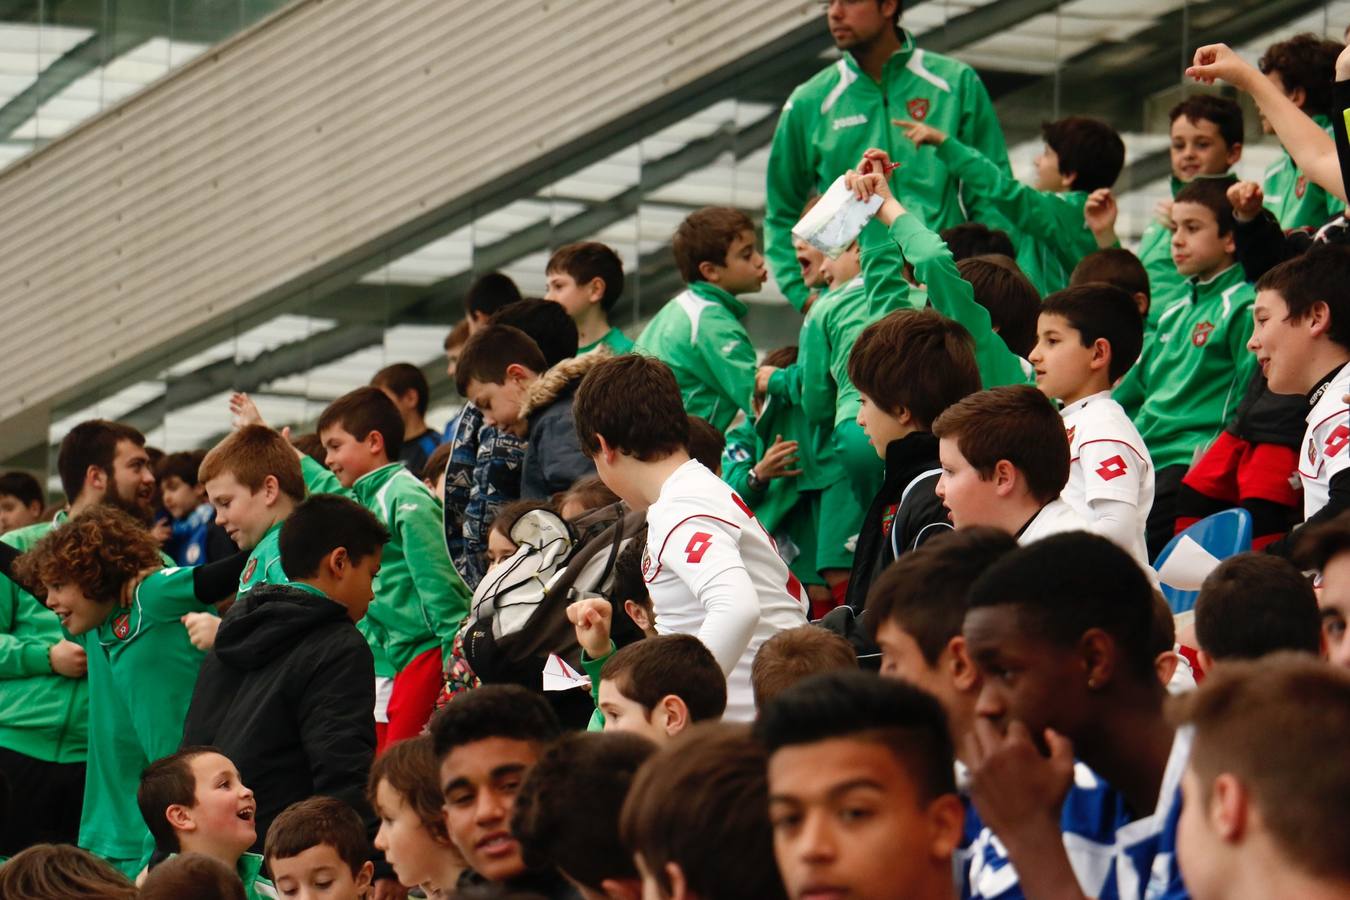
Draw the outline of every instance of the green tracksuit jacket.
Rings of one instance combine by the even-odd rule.
[[[796,309],[801,310],[810,294],[801,277],[790,233],[809,197],[823,192],[838,176],[857,165],[865,149],[884,148],[900,166],[891,182],[899,198],[937,231],[961,223],[968,218],[1006,229],[1003,217],[939,160],[931,147],[916,148],[891,121],[904,118],[932,125],[978,149],[1010,175],[1004,137],[986,89],[974,69],[955,59],[916,48],[912,37],[905,32],[901,48],[885,64],[880,84],[864,73],[846,51],[839,60],[796,88],[785,104],[772,143],[767,171],[765,231],[766,256],[777,284]]]
[[[393,676],[402,671],[415,656],[439,646],[444,658],[448,660],[456,632],[468,611],[470,593],[452,565],[445,544],[440,501],[398,461],[369,472],[352,485],[356,500],[375,514],[392,535],[383,552],[380,571],[374,586],[375,597],[360,625],[375,654],[377,675]],[[381,654],[388,669],[380,672]]]
[[[288,579],[281,563],[279,545],[279,534],[283,523],[277,522],[265,534],[254,547],[241,574],[238,593],[242,594],[260,584],[278,585],[286,583]],[[329,493],[355,499],[352,491],[343,488],[334,474],[309,456],[301,458],[301,471],[309,495]]]
[[[48,650],[64,637],[58,618],[39,601],[8,578],[0,578],[0,747],[48,762],[69,763],[85,761],[88,730],[88,684],[85,678],[72,679],[53,673],[49,663]],[[53,529],[53,524],[44,522],[9,532],[0,539],[24,553]],[[57,517],[57,525],[65,521],[64,512]]]
[[[1154,339],[1146,344],[1138,362],[1131,368],[1114,391],[1114,396],[1133,420],[1158,470],[1171,466],[1192,464],[1195,454],[1218,435],[1242,399],[1256,364],[1255,356],[1245,348],[1253,329],[1251,310],[1255,294],[1252,285],[1245,281],[1241,265],[1236,263],[1204,282],[1191,279],[1189,296],[1170,307],[1161,318]]]
[[[1319,228],[1332,216],[1345,210],[1346,204],[1313,182],[1295,164],[1287,151],[1282,150],[1280,157],[1265,170],[1262,185],[1265,207],[1273,213],[1283,229],[1288,230],[1303,227]],[[1312,117],[1315,122],[1334,138],[1333,128],[1329,118],[1321,114]]]
[[[888,236],[914,268],[915,278],[927,286],[927,299],[932,308],[966,327],[974,339],[975,355],[983,386],[987,389],[1003,385],[1034,383],[1034,371],[1026,361],[1012,352],[993,329],[988,311],[975,300],[972,286],[961,277],[948,247],[939,236],[924,226],[916,216],[906,213],[892,223]],[[882,262],[886,257],[864,252],[864,276],[872,277],[867,265],[868,258]]]
[[[212,610],[196,602],[192,568],[168,568],[152,574],[142,582],[129,609],[114,608],[104,625],[71,639],[83,645],[88,656],[90,700],[89,723],[90,737],[84,801],[79,846],[122,865],[144,863],[153,844],[135,799],[141,772],[150,762],[175,752],[181,743],[184,722],[204,653],[193,646],[180,619],[186,609]]]
[[[978,151],[949,136],[938,148],[938,158],[968,186],[978,191],[1011,222],[1017,236],[1017,262],[1043,297],[1066,286],[1072,270],[1081,259],[1098,249],[1095,237],[1084,222],[1084,209],[1088,195],[1086,191],[1051,192],[1038,190],[1021,182]]]
[[[746,305],[731,294],[707,282],[695,281],[661,308],[638,337],[634,350],[658,358],[671,366],[679,386],[687,413],[705,418],[719,431],[725,432],[739,410],[754,419],[752,403],[757,367],[756,353],[741,319],[747,312]]]

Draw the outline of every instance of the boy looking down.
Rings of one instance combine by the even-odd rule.
[[[936,146],[938,159],[970,188],[985,198],[1015,225],[1022,235],[1016,262],[1042,295],[1066,287],[1070,273],[1079,260],[1098,249],[1096,238],[1086,223],[1084,213],[1090,194],[1101,189],[1109,189],[1117,179],[1124,163],[1125,147],[1117,132],[1104,122],[1087,117],[1071,116],[1043,125],[1044,151],[1036,160],[1036,180],[1034,186],[1023,185],[987,157],[930,125],[912,121],[897,122],[917,147]]]
[[[1138,355],[1142,339],[1142,323],[1133,300],[1123,291],[1104,283],[1069,288],[1046,297],[1039,319],[1039,340],[1029,359],[1036,368],[1038,388],[1047,396],[1064,404],[1060,410],[1070,445],[1070,476],[1062,496],[1091,530],[1118,543],[1142,565],[1149,564],[1144,535],[1153,496],[1153,467],[1142,439],[1118,403],[1111,398],[1111,387],[1128,370]]]
[[[368,859],[369,845],[366,828],[360,817],[350,806],[333,797],[317,796],[291,805],[278,815],[266,833],[264,857],[272,880],[282,896],[331,900],[365,900],[371,882],[373,867]]]
[[[1149,515],[1147,541],[1150,559],[1154,558],[1175,532],[1176,500],[1181,481],[1199,452],[1218,435],[1242,398],[1256,365],[1245,345],[1251,333],[1250,309],[1255,295],[1234,257],[1233,216],[1223,180],[1195,180],[1180,192],[1173,204],[1173,255],[1178,271],[1189,278],[1189,293],[1161,315],[1154,338],[1147,343],[1139,359],[1115,388],[1113,395],[1133,421],[1155,465],[1154,511]]]
[[[608,246],[595,242],[581,242],[566,245],[556,249],[546,265],[547,292],[544,299],[555,302],[564,308],[577,326],[579,346],[576,354],[581,355],[605,345],[616,355],[631,351],[635,343],[609,322],[609,314],[622,295],[624,286],[623,265],[617,254]]]
[[[687,413],[707,420],[719,431],[725,432],[739,411],[754,419],[752,400],[755,392],[756,354],[742,321],[748,309],[737,296],[758,291],[765,280],[764,258],[757,249],[754,223],[740,210],[723,207],[708,207],[690,214],[677,229],[671,243],[675,259],[687,289],[665,304],[639,336],[635,350],[663,360],[673,372]]]
[[[402,434],[402,420],[392,402],[377,388],[362,387],[337,399],[320,414],[317,430],[327,451],[326,463],[343,487],[352,491],[356,500],[372,512],[390,535],[379,561],[381,575],[375,586],[375,596],[360,624],[375,657],[375,675],[393,679],[388,705],[388,721],[379,746],[418,734],[426,723],[442,686],[442,656],[448,656],[456,633],[468,607],[468,590],[453,568],[444,542],[439,504],[417,477],[396,461]]]
[[[679,387],[669,366],[638,354],[603,360],[589,372],[578,391],[574,411],[582,448],[593,457],[600,479],[635,510],[647,509],[647,551],[642,568],[655,612],[658,632],[694,634],[710,649],[728,680],[727,719],[743,722],[754,717],[750,670],[756,650],[774,633],[806,623],[804,590],[777,553],[774,542],[742,499],[687,453],[689,422],[681,407]]]

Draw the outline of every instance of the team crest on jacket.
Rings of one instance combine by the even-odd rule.
[[[914,121],[921,122],[926,118],[930,108],[930,101],[925,98],[916,98],[907,101],[907,109],[910,116]]]
[[[112,629],[115,636],[119,639],[125,640],[130,631],[129,614],[124,613],[114,619]]]
[[[1198,323],[1195,327],[1191,338],[1193,345],[1197,347],[1203,347],[1207,342],[1215,327],[1213,323],[1207,321]]]
[[[1306,192],[1308,179],[1306,175],[1301,175],[1297,178],[1294,190],[1295,196],[1300,199],[1302,199]]]
[[[1072,445],[1076,432],[1076,426],[1070,426],[1066,431],[1067,440],[1070,445]]]
[[[255,573],[257,566],[257,559],[256,557],[249,560],[242,576],[241,582],[246,583],[250,581]]]
[[[648,576],[651,566],[651,560],[648,548],[644,545],[641,561],[641,571],[644,577]]]

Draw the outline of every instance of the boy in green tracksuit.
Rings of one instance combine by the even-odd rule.
[[[140,772],[152,761],[175,752],[181,741],[184,721],[204,652],[193,646],[181,618],[185,609],[211,609],[198,594],[211,590],[203,587],[202,568],[166,568],[150,574],[134,590],[129,609],[117,603],[125,585],[137,578],[141,570],[159,565],[162,559],[154,540],[126,514],[102,504],[75,517],[43,539],[19,561],[15,575],[20,582],[45,588],[45,604],[56,614],[64,631],[84,648],[88,661],[90,702],[88,767],[79,845],[103,857],[131,878],[142,868],[153,846],[135,801]],[[239,553],[223,581],[227,594],[244,558]]]
[[[320,416],[317,429],[327,453],[327,465],[342,487],[351,490],[355,500],[375,514],[391,535],[383,553],[374,599],[359,626],[373,648],[376,676],[392,678],[386,722],[377,727],[378,752],[391,743],[420,734],[443,687],[443,659],[448,659],[457,632],[468,611],[470,593],[453,567],[445,545],[439,501],[397,460],[403,426],[397,408],[380,390],[368,387],[345,394],[328,406]]]
[[[558,303],[569,313],[578,328],[578,355],[590,352],[604,344],[616,355],[631,351],[635,343],[609,322],[609,314],[623,293],[624,275],[622,263],[617,254],[607,245],[596,242],[580,242],[566,245],[557,249],[546,264],[546,293],[544,299]]]
[[[1258,62],[1261,72],[1328,134],[1334,136],[1329,117],[1333,112],[1333,89],[1336,59],[1344,48],[1342,44],[1305,33],[1270,46]],[[1275,216],[1281,227],[1287,230],[1304,227],[1318,228],[1333,216],[1345,210],[1345,203],[1310,180],[1295,164],[1287,149],[1282,149],[1281,156],[1265,171],[1262,184],[1265,205]],[[1274,130],[1263,115],[1262,131],[1273,135]]]
[[[1209,94],[1194,94],[1173,107],[1170,113],[1170,146],[1172,199],[1195,178],[1228,178],[1231,169],[1241,158],[1244,123],[1241,106],[1229,99]],[[1150,222],[1141,236],[1138,255],[1148,275],[1150,304],[1145,321],[1145,340],[1155,332],[1159,318],[1173,304],[1189,293],[1188,279],[1178,271],[1171,254],[1172,234],[1170,218],[1171,200],[1159,203],[1161,219]]]
[[[1210,179],[1195,181],[1180,192],[1173,204],[1173,257],[1178,270],[1189,278],[1189,295],[1174,304],[1161,316],[1154,339],[1145,345],[1139,360],[1118,384],[1113,395],[1134,421],[1155,465],[1155,500],[1148,521],[1148,544],[1153,557],[1174,531],[1177,491],[1188,468],[1224,426],[1242,398],[1255,367],[1255,356],[1245,348],[1253,329],[1251,310],[1255,296],[1234,256],[1233,217],[1224,182]]]
[[[977,149],[1005,173],[1010,175],[1004,138],[987,91],[973,68],[955,59],[916,47],[913,36],[896,24],[901,10],[896,0],[875,3],[828,3],[827,22],[842,57],[794,90],[784,107],[773,139],[767,169],[765,232],[768,256],[777,285],[796,309],[802,310],[809,294],[798,269],[790,232],[809,196],[822,193],[870,147],[884,148],[903,165],[894,187],[903,202],[936,231],[972,219],[1003,229],[1005,220],[975,189],[931,152],[893,139],[892,119],[902,118],[933,125]]]
[[[753,222],[740,210],[723,207],[708,207],[692,213],[678,226],[672,241],[673,254],[687,288],[661,308],[640,335],[634,350],[663,360],[674,372],[687,413],[706,419],[716,430],[725,432],[739,411],[752,418],[757,356],[742,321],[748,309],[737,295],[757,292],[766,279],[763,256],[758,252]]]
[[[1084,209],[1091,192],[1112,186],[1124,164],[1124,144],[1116,131],[1104,122],[1087,117],[1071,116],[1043,125],[1045,148],[1036,161],[1036,186],[1022,184],[974,149],[931,126],[912,122],[900,123],[908,138],[917,146],[936,146],[938,159],[1002,212],[1021,235],[1017,256],[1018,265],[1043,296],[1067,286],[1070,274],[1079,260],[1098,249],[1097,240],[1085,222]]]

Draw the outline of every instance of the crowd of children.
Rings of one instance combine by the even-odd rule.
[[[632,339],[610,321],[625,284],[619,255],[599,242],[567,244],[546,262],[547,297],[527,299],[500,273],[479,277],[445,346],[449,374],[466,404],[441,434],[426,421],[430,389],[419,367],[395,363],[324,408],[310,435],[274,429],[246,394],[230,399],[231,433],[209,450],[159,454],[128,424],[88,420],[64,435],[55,465],[66,502],[49,516],[41,484],[23,473],[0,475],[0,891],[8,898],[724,898],[1102,898],[1350,897],[1350,771],[1333,749],[1350,739],[1350,282],[1346,219],[1350,50],[1304,34],[1271,46],[1254,68],[1222,44],[1196,50],[1189,78],[1249,92],[1284,152],[1259,186],[1229,174],[1243,152],[1243,110],[1229,97],[1197,92],[1170,111],[1172,189],[1134,254],[1116,239],[1113,186],[1126,160],[1122,138],[1104,122],[1075,114],[1045,124],[1034,186],[1013,179],[990,98],[969,66],[915,47],[896,0],[835,0],[822,5],[842,58],[792,93],[772,143],[763,255],[754,219],[731,207],[697,209],[675,231],[671,250],[686,285]],[[836,178],[876,210],[855,242],[833,259],[789,232],[797,217]],[[1243,511],[1248,552],[1189,553],[1199,596],[1187,603],[1160,560],[1188,526],[1229,508]],[[755,348],[743,320],[770,267],[801,320],[797,347]]]

